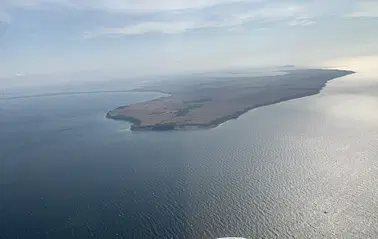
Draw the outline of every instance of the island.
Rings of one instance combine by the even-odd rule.
[[[328,81],[354,73],[353,71],[330,69],[286,69],[278,75],[264,75],[256,76],[234,75],[207,77],[194,77],[193,79],[162,81],[157,82],[132,90],[138,92],[160,92],[167,95],[160,98],[144,102],[119,107],[108,112],[105,117],[116,120],[124,120],[132,123],[131,131],[159,131],[213,128],[228,120],[237,118],[252,109],[285,101],[317,94],[325,86]]]

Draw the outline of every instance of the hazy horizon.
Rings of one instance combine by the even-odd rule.
[[[228,0],[218,1],[210,0],[174,1],[166,0],[156,1],[146,0],[142,1],[130,0],[125,1],[109,0],[86,1],[60,0],[5,0],[0,3],[0,21],[2,22],[0,32],[0,84],[5,86],[11,81],[18,81],[17,85],[43,84],[50,83],[67,74],[86,72],[99,78],[98,72],[106,76],[119,77],[131,77],[199,71],[211,71],[239,67],[261,67],[291,64],[302,66],[334,66],[327,63],[355,57],[378,56],[378,33],[374,29],[378,22],[378,3],[370,0],[325,1],[271,0]],[[48,75],[50,80],[40,80],[34,75]]]

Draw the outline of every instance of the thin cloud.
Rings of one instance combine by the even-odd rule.
[[[305,27],[310,26],[316,24],[316,22],[313,18],[307,17],[299,17],[294,20],[289,22],[288,25],[291,26],[301,26]]]
[[[366,2],[361,2],[357,3],[357,5],[355,11],[351,13],[346,15],[346,17],[353,18],[378,18],[378,2],[368,1],[364,1]]]
[[[226,14],[216,20],[209,20],[200,17],[201,13],[193,19],[189,18],[188,20],[180,21],[175,21],[172,19],[169,21],[151,21],[141,22],[130,25],[115,28],[111,27],[108,28],[104,27],[85,32],[84,37],[87,38],[94,38],[103,36],[107,36],[138,35],[150,33],[173,34],[178,34],[192,30],[205,29],[214,29],[221,28],[234,29],[253,22],[258,23],[291,22],[298,21],[298,25],[311,25],[312,21],[308,18],[301,18],[304,14],[302,6],[296,5],[287,6],[283,5],[278,5],[276,6],[262,7],[249,11],[241,12],[234,14]]]
[[[88,39],[89,38],[94,38],[104,36],[108,36],[113,37],[125,35],[139,35],[151,33],[170,34],[176,34],[183,33],[190,30],[212,28],[216,28],[225,27],[231,24],[227,24],[216,22],[202,22],[198,23],[192,22],[144,22],[133,25],[124,27],[116,28],[100,28],[93,31],[89,31],[85,32],[84,37]]]
[[[190,29],[200,28],[193,23],[189,22],[145,22],[137,24],[131,26],[116,28],[100,28],[95,31],[87,31],[84,35],[85,38],[93,38],[102,36],[106,35],[107,36],[134,35],[138,35],[148,33],[176,34],[184,32]]]
[[[11,19],[10,15],[5,12],[2,12],[0,9],[0,23],[4,25],[7,24],[11,23]]]
[[[281,5],[271,6],[265,6],[258,9],[256,9],[252,11],[248,11],[244,13],[236,15],[236,18],[247,21],[254,20],[274,21],[281,20],[297,16],[299,14],[303,11],[303,7],[300,5],[295,5],[279,4]]]
[[[49,6],[57,6],[74,7],[78,9],[93,9],[117,12],[129,12],[138,13],[167,11],[205,8],[228,3],[241,2],[255,2],[261,0],[79,0],[10,0],[5,0],[7,4],[14,7],[29,8],[45,8]]]
[[[50,9],[48,8],[54,6],[67,7],[73,7],[77,5],[72,2],[73,1],[67,0],[3,0],[5,6],[13,8],[37,9]]]
[[[0,11],[0,37],[2,37],[5,33],[8,27],[8,26],[11,22],[11,18],[7,13],[3,12]]]

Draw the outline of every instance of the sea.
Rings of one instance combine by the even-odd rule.
[[[320,94],[255,109],[214,129],[189,131],[155,132],[130,132],[130,123],[105,119],[106,112],[118,106],[159,98],[159,93],[135,93],[107,90],[62,92],[54,94],[17,94],[1,96],[0,101],[0,239],[107,238],[214,238],[230,237],[253,238],[378,238],[378,72],[361,72],[330,81]]]

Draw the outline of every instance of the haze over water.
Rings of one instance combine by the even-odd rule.
[[[365,59],[332,62],[332,66],[359,72],[330,82],[320,94],[253,110],[236,120],[229,121],[212,130],[179,132],[128,132],[129,124],[105,119],[106,111],[118,106],[158,97],[159,94],[116,93],[65,95],[0,101],[0,238],[207,238],[230,237],[261,238],[378,238],[378,190],[375,186],[378,182],[378,75],[368,63],[377,62],[375,57],[364,63]]]

